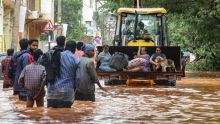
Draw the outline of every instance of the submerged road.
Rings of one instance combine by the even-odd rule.
[[[98,123],[102,124],[115,123],[164,123],[220,123],[220,73],[188,73],[187,77],[177,82],[177,87],[161,86],[143,86],[139,87],[117,86],[106,86],[107,88],[112,94],[106,94],[97,88],[96,97],[96,102],[86,102],[76,101],[71,109],[36,108],[26,108],[25,103],[18,100],[17,96],[12,96],[12,89],[2,89],[2,80],[0,83],[0,123],[83,123]],[[46,98],[45,100],[45,106],[46,104]]]

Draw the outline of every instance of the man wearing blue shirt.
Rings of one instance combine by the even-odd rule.
[[[68,41],[66,44],[65,51],[61,52],[60,55],[60,71],[59,75],[60,76],[56,75],[55,81],[48,84],[48,96],[47,100],[48,104],[48,107],[59,108],[71,108],[72,105],[74,101],[75,93],[76,86],[78,82],[80,82],[81,75],[80,68],[80,59],[75,56],[74,53],[76,48],[76,44],[75,41]]]
[[[25,102],[26,98],[26,93],[24,89],[20,86],[19,87],[18,80],[20,75],[25,66],[26,66],[32,63],[33,59],[32,55],[30,53],[28,49],[27,51],[28,45],[28,40],[26,39],[21,39],[19,42],[19,43],[21,50],[14,56],[13,56],[12,60],[16,63],[15,78],[14,82],[13,89],[15,93],[18,93],[19,97],[20,100],[24,100]]]

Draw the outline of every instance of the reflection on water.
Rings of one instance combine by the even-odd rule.
[[[159,86],[134,87],[120,86],[115,86],[107,87],[112,94],[107,94],[97,89],[96,96],[96,102],[84,102],[76,101],[71,109],[55,109],[39,108],[27,109],[25,106],[25,102],[18,101],[17,97],[11,95],[13,90],[1,90],[0,95],[0,122],[27,123],[101,123],[172,123],[205,123],[203,122],[212,123],[220,123],[220,77],[210,78],[203,78],[194,76],[195,77],[189,77],[177,82],[177,87]],[[0,86],[2,87],[2,82]]]

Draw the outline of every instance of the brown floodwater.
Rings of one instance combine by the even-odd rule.
[[[177,82],[177,86],[173,87],[165,86],[148,86],[130,87],[122,85],[120,86],[105,86],[112,94],[108,94],[101,91],[97,88],[96,95],[96,102],[89,102],[75,101],[71,109],[36,108],[26,108],[25,103],[18,100],[17,96],[12,96],[12,89],[2,90],[2,81],[0,84],[0,123],[83,123],[99,123],[103,124],[114,123],[164,123],[162,124],[171,123],[220,123],[220,73],[206,73],[200,72],[198,73],[187,73],[187,77]]]

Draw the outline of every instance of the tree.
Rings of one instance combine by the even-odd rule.
[[[81,40],[83,36],[85,27],[81,24],[81,19],[82,17],[81,12],[83,5],[83,1],[81,0],[63,0],[62,11],[62,23],[66,23],[68,24],[67,35],[67,40],[73,40],[73,39],[77,40]],[[57,9],[55,9],[55,22],[57,18],[56,19],[57,13]],[[57,0],[55,0],[55,5],[57,2]]]

